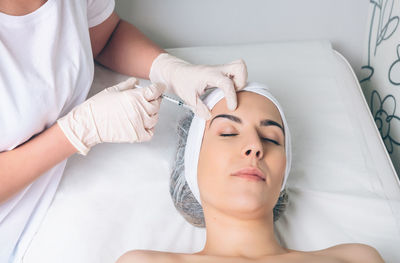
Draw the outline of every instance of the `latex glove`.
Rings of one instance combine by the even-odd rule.
[[[153,135],[153,129],[158,120],[158,113],[161,101],[162,87],[154,85],[141,89],[133,87],[139,82],[134,77],[129,79],[114,86],[105,89],[74,108],[70,113],[56,121],[68,139],[81,155],[86,155],[92,146],[102,142],[137,142],[150,140]]]
[[[219,65],[194,65],[173,56],[167,53],[161,53],[153,62],[150,71],[149,77],[152,83],[163,84],[168,92],[173,92],[177,95],[187,104],[191,107],[194,113],[207,120],[211,118],[211,112],[200,98],[207,88],[216,87],[221,88],[224,92],[227,103],[228,109],[233,110],[237,108],[237,102],[236,91],[243,89],[247,81],[247,70],[245,62],[240,59],[227,64]]]

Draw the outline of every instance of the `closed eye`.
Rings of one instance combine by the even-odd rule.
[[[263,141],[266,141],[271,142],[277,145],[281,145],[276,141],[268,138],[262,138]]]
[[[261,137],[262,140],[267,142],[271,142],[275,144],[276,145],[281,145],[276,141],[265,137]],[[230,137],[238,135],[239,134],[220,134],[220,136],[225,137]]]

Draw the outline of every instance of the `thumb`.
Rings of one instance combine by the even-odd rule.
[[[212,87],[216,87],[221,89],[224,93],[224,95],[226,99],[228,109],[232,111],[236,109],[237,105],[237,103],[236,92],[234,83],[230,77],[225,74],[223,74],[222,69],[216,74],[210,74],[208,77],[208,81],[207,85]]]
[[[109,88],[108,89],[108,90],[117,91],[122,91],[134,88],[136,84],[138,84],[139,83],[137,79],[133,77],[131,77],[126,80],[115,85]]]
[[[161,96],[165,89],[165,86],[154,83],[151,84],[151,85],[145,88],[143,96],[148,101],[152,101],[157,99]]]
[[[207,106],[204,103],[197,95],[196,101],[196,105],[193,109],[193,112],[200,117],[206,120],[209,120],[211,117],[211,113]]]
[[[243,89],[246,85],[248,77],[248,73],[246,64],[245,64],[244,60],[240,59],[234,61],[227,64],[222,65],[222,72],[230,78],[231,78],[234,83],[236,90],[237,91]]]
[[[232,111],[236,109],[237,105],[237,96],[234,85],[230,78],[223,76],[221,76],[218,85],[218,87],[223,90],[227,105],[228,109]]]

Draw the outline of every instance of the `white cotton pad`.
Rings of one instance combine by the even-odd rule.
[[[184,162],[185,168],[185,177],[188,184],[197,201],[201,204],[200,196],[197,179],[197,174],[199,155],[203,138],[206,121],[198,116],[194,116],[190,127],[185,150]],[[291,161],[291,142],[289,128],[282,108],[278,102],[265,85],[254,82],[246,84],[248,85],[242,90],[256,93],[265,97],[272,101],[279,110],[284,127],[285,135],[286,168],[283,182],[281,190],[285,188],[286,181],[290,171]],[[205,99],[204,102],[210,110],[222,99],[224,98],[224,94],[222,90],[216,89],[209,94]]]

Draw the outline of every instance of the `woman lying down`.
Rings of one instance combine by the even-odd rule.
[[[343,244],[316,251],[305,252],[288,249],[280,245],[274,234],[274,223],[283,211],[287,203],[288,197],[285,191],[285,184],[289,173],[291,161],[291,146],[289,129],[282,108],[265,86],[251,82],[243,91],[238,92],[238,108],[233,112],[228,110],[222,91],[216,89],[208,95],[204,102],[212,111],[212,118],[207,122],[196,116],[189,116],[181,122],[180,141],[177,154],[176,164],[172,173],[170,190],[175,206],[188,222],[198,227],[206,227],[206,242],[203,250],[194,254],[186,254],[136,250],[125,253],[117,263],[140,262],[241,262],[286,262],[363,263],[384,262],[378,252],[370,246],[359,244]]]

